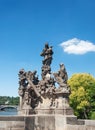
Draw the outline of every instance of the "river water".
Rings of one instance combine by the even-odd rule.
[[[7,109],[4,111],[0,111],[0,116],[6,116],[17,115],[17,110],[15,109]]]
[[[9,112],[5,111],[7,112],[3,111],[0,111],[0,116],[7,116],[7,115],[9,116],[13,115],[17,115],[17,112]]]

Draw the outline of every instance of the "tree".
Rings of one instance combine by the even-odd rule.
[[[0,96],[0,105],[19,105],[19,97],[15,97],[5,96]]]
[[[84,119],[92,118],[94,116],[92,116],[95,112],[95,81],[94,77],[89,74],[85,73],[81,73],[77,74],[74,74],[68,81],[68,83],[71,89],[71,93],[69,99],[70,97],[70,104],[71,106],[74,110],[75,115],[79,118]]]

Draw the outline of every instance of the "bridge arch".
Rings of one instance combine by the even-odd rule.
[[[15,106],[2,106],[0,109],[2,111],[17,111],[17,107]]]

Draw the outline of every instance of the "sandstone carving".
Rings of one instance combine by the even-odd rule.
[[[20,111],[27,114],[36,113],[45,113],[50,112],[51,108],[53,110],[52,113],[53,113],[55,109],[59,111],[58,112],[62,110],[63,113],[63,110],[71,108],[69,107],[68,98],[70,93],[70,89],[67,83],[68,77],[64,64],[60,64],[60,68],[58,72],[52,73],[51,70],[52,57],[53,53],[52,46],[49,46],[48,42],[47,44],[46,42],[45,46],[40,55],[43,57],[42,63],[41,74],[42,78],[43,79],[39,80],[37,75],[37,71],[31,72],[33,71],[29,71],[27,72],[23,69],[20,70],[18,76],[19,74],[19,87],[18,91],[20,98]],[[58,84],[58,86],[55,85]]]

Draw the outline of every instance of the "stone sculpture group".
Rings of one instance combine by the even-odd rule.
[[[27,72],[23,69],[22,68],[19,72],[19,91],[18,91],[20,98],[20,113],[25,114],[30,114],[45,113],[49,113],[47,114],[53,113],[57,113],[68,114],[72,113],[72,109],[69,106],[69,105],[68,101],[70,92],[70,88],[67,83],[68,77],[64,64],[60,64],[60,68],[58,72],[52,73],[51,69],[51,65],[53,57],[52,58],[53,52],[52,46],[49,46],[48,42],[47,44],[46,42],[45,46],[40,55],[43,57],[41,72],[41,76],[42,78],[43,79],[39,80],[37,75],[37,71],[32,71],[34,72],[29,71]],[[56,85],[57,83],[57,87]]]

